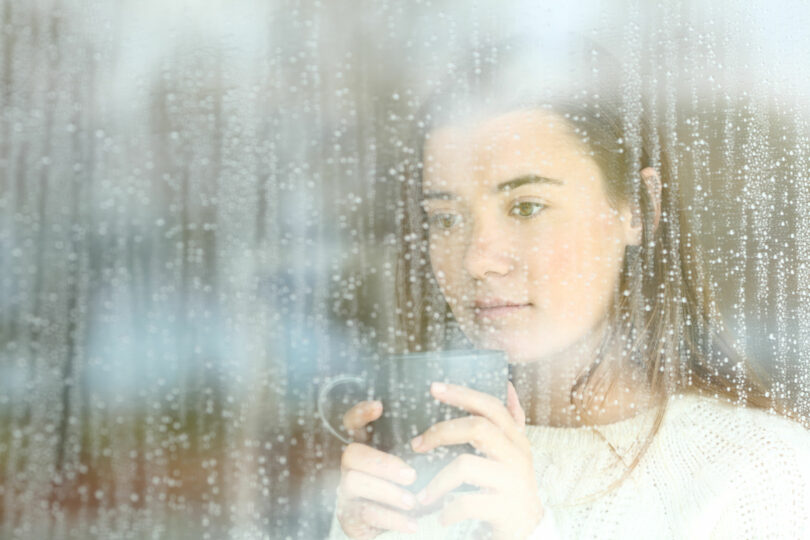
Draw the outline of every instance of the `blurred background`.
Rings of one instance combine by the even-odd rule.
[[[800,1],[640,2],[453,1],[183,0],[0,0],[0,538],[318,538],[326,535],[334,502],[341,445],[323,429],[314,407],[319,384],[333,375],[358,371],[363,359],[386,350],[394,338],[395,224],[402,161],[413,155],[413,114],[460,54],[486,41],[532,31],[561,46],[572,36],[589,36],[621,59],[627,104],[644,88],[655,90],[678,162],[679,179],[720,297],[719,309],[747,352],[775,377],[774,391],[790,399],[801,415],[810,412],[810,221],[810,33],[810,6]]]

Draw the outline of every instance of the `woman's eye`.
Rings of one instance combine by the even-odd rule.
[[[546,207],[542,203],[530,201],[523,201],[514,204],[508,213],[512,216],[524,218],[532,217],[540,212],[540,211]]]
[[[444,230],[448,230],[457,225],[461,220],[461,216],[457,214],[445,213],[438,213],[430,216],[429,219],[430,225]]]

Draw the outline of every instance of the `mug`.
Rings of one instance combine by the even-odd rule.
[[[318,400],[318,413],[328,431],[347,444],[351,441],[332,425],[325,411],[332,391],[342,385],[351,384],[363,389],[367,400],[375,399],[382,402],[383,415],[371,424],[373,428],[370,445],[380,450],[399,456],[417,471],[417,479],[409,488],[415,492],[424,487],[436,473],[458,455],[475,451],[470,444],[440,447],[426,453],[414,453],[409,441],[438,422],[469,415],[466,411],[437,401],[430,393],[430,383],[435,382],[450,383],[493,395],[506,405],[508,366],[505,352],[492,350],[450,350],[397,355],[385,357],[359,376],[342,375],[332,379],[320,389]]]

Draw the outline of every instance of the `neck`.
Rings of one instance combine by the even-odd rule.
[[[643,373],[619,367],[626,365],[621,356],[622,349],[619,343],[611,344],[602,355],[599,368],[587,386],[581,384],[572,395],[572,390],[578,381],[594,363],[605,325],[565,350],[532,362],[513,366],[513,378],[529,424],[570,427],[613,423],[636,415],[653,404],[653,397],[649,391]]]

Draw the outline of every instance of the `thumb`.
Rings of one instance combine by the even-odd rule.
[[[343,417],[343,425],[352,439],[362,442],[366,442],[368,435],[365,429],[366,425],[380,417],[382,413],[382,404],[378,401],[362,401],[347,411]]]
[[[522,431],[525,426],[526,420],[525,413],[519,402],[519,399],[516,390],[511,381],[508,382],[507,395],[507,408],[510,413]]]

